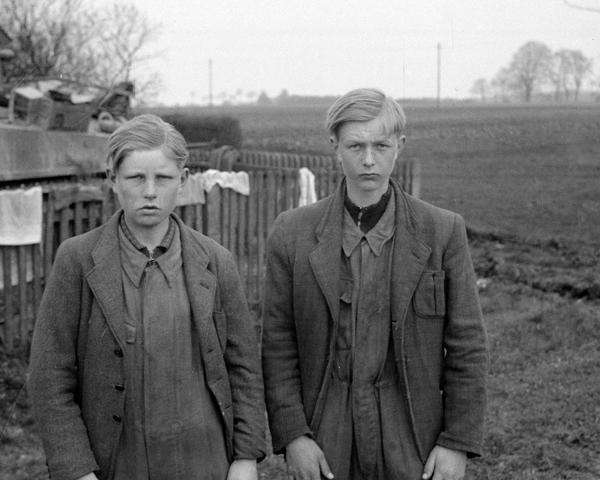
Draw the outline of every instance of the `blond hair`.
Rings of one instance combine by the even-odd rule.
[[[374,88],[362,88],[350,91],[334,102],[327,112],[325,124],[330,135],[337,140],[338,133],[341,126],[346,123],[355,121],[366,122],[379,118],[387,135],[395,134],[400,135],[404,130],[406,123],[406,117],[401,106],[394,100],[384,94],[381,90]]]
[[[153,114],[144,114],[135,117],[125,123],[112,133],[109,139],[107,159],[108,167],[116,173],[122,161],[135,151],[161,150],[167,158],[174,160],[182,170],[189,155],[184,137],[170,124]]]

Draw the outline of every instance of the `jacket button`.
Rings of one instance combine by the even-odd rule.
[[[117,415],[113,415],[113,419],[117,422],[121,422],[122,420],[121,416]]]
[[[125,388],[124,385],[120,384],[117,384],[114,386],[116,390],[120,391],[124,391]]]
[[[114,355],[118,357],[123,357],[123,351],[120,349],[115,349],[114,351]]]

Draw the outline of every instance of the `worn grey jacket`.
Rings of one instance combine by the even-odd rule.
[[[118,236],[119,211],[103,226],[61,244],[43,296],[33,337],[28,385],[52,480],[70,480],[95,470],[101,480],[111,478],[124,412],[124,349],[125,335],[123,319],[125,315]],[[184,225],[179,218],[173,216],[178,224],[181,237],[184,273],[195,324],[199,334],[201,351],[208,386],[221,413],[230,458],[261,458],[265,455],[263,391],[257,344],[240,280],[232,255],[214,241]]]
[[[477,455],[481,452],[486,395],[485,383],[488,358],[486,337],[463,220],[459,215],[435,207],[405,194],[397,183],[391,179],[396,201],[396,224],[392,257],[391,292],[391,328],[401,390],[409,409],[412,431],[405,434],[413,436],[423,463],[435,444]],[[263,316],[263,370],[270,427],[275,451],[279,452],[293,439],[304,434],[310,434],[319,421],[332,366],[339,316],[341,247],[345,186],[344,181],[333,195],[314,204],[282,213],[275,221],[268,239],[267,272]]]

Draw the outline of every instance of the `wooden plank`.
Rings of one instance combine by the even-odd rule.
[[[221,224],[221,188],[217,185],[205,194],[207,211],[207,235],[222,245]]]
[[[54,221],[55,217],[54,198],[54,191],[49,191],[46,209],[46,214],[44,218],[45,225],[43,230],[45,238],[43,239],[44,249],[44,272],[43,270],[44,279],[47,279],[50,272],[54,257]]]
[[[195,228],[195,209],[194,205],[188,205],[183,208],[183,220],[185,224],[191,228]]]
[[[237,251],[238,267],[245,293],[247,294],[246,283],[246,278],[248,274],[247,268],[248,264],[247,241],[247,225],[248,210],[247,212],[248,204],[248,196],[243,195],[239,195],[237,211],[237,245],[236,249]]]
[[[0,246],[0,252],[1,256],[0,260],[3,266],[3,281],[4,285],[3,296],[4,307],[3,324],[3,341],[10,351],[13,347],[13,324],[14,320],[13,297],[13,292],[11,275],[12,267],[12,252],[15,247],[5,246]]]
[[[238,232],[239,218],[240,214],[239,209],[239,198],[243,196],[242,194],[232,191],[230,192],[228,225],[229,235],[229,249],[239,263]]]
[[[26,348],[29,342],[29,332],[28,311],[27,278],[27,254],[28,246],[17,246],[18,270],[18,282],[19,324],[20,322],[19,329],[20,345],[22,348]]]
[[[195,212],[195,216],[194,229],[200,232],[204,232],[202,227],[203,223],[203,204],[197,204],[193,206],[193,208]]]
[[[31,329],[33,330],[42,295],[42,290],[41,279],[43,275],[43,268],[41,258],[41,245],[36,245],[32,247],[33,261],[32,259],[33,266],[33,313],[34,313],[31,324]]]
[[[74,204],[74,236],[80,235],[83,231],[83,203],[79,201]]]
[[[277,194],[276,183],[276,175],[274,169],[268,169],[267,172],[267,183],[265,193],[265,197],[267,202],[266,207],[267,214],[266,219],[265,230],[269,228],[272,224],[275,219],[276,215]]]
[[[101,203],[97,202],[90,202],[88,205],[88,227],[89,231],[90,231],[97,227],[101,221]]]
[[[59,244],[71,236],[70,232],[70,228],[69,224],[71,216],[71,210],[68,208],[63,208],[60,212],[60,230],[59,228],[60,233]]]
[[[257,268],[255,280],[256,280],[256,301],[259,302],[263,297],[263,272],[265,268],[266,250],[266,232],[267,226],[266,211],[268,199],[267,196],[268,192],[267,192],[264,180],[265,172],[259,172],[258,175],[257,189],[258,193],[257,218]]]
[[[293,206],[294,208],[298,207],[301,190],[300,187],[300,175],[299,170],[296,170],[293,177],[293,187],[292,192]]]
[[[258,228],[258,200],[261,193],[259,189],[259,173],[255,171],[249,172],[250,191],[250,195],[248,199],[247,243],[248,265],[248,269],[246,281],[246,287],[247,297],[251,302],[255,302],[258,295],[257,279],[258,277],[258,238],[257,234]]]
[[[221,231],[222,245],[229,250],[231,250],[230,233],[230,209],[231,197],[233,193],[231,189],[227,188],[221,189]]]

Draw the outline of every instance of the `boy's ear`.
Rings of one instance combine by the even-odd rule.
[[[337,138],[333,135],[331,136],[330,137],[330,141],[333,149],[338,159],[340,159],[340,154],[339,156],[338,149],[339,143]]]
[[[114,172],[111,168],[107,168],[106,171],[106,177],[114,193],[115,192],[116,194],[116,176]]]
[[[187,168],[183,168],[180,178],[180,192],[186,183],[189,177],[189,169]]]
[[[402,135],[399,135],[398,138],[398,152],[396,158],[399,158],[403,149],[405,146],[406,140],[406,136]]]

